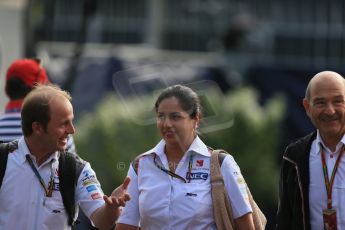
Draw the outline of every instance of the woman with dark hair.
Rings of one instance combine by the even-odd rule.
[[[162,140],[152,149],[138,156],[131,166],[128,175],[132,178],[128,190],[132,200],[127,203],[116,226],[116,230],[149,229],[159,230],[170,229],[216,229],[213,213],[210,177],[210,158],[212,150],[207,147],[197,135],[197,128],[202,116],[202,112],[199,97],[192,89],[181,85],[174,85],[163,90],[155,104],[156,121]],[[224,158],[221,170],[232,207],[236,229],[254,229],[252,215],[245,184],[239,168],[233,158],[229,155]]]

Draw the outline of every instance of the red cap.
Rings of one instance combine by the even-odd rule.
[[[40,60],[38,59],[21,59],[14,61],[8,69],[7,72],[6,77],[6,81],[13,77],[17,77],[24,81],[27,86],[32,87],[37,83],[45,84],[50,82],[49,81],[46,72],[44,68],[40,66]]]

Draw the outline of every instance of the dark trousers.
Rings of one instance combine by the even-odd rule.
[[[79,210],[79,214],[77,220],[78,218],[79,223],[77,224],[76,225],[75,229],[78,230],[97,230],[97,228],[93,227],[90,220],[89,219],[80,208]]]

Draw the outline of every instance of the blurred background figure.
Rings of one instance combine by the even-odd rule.
[[[9,67],[6,74],[5,91],[9,99],[9,101],[6,105],[4,114],[0,116],[0,142],[8,142],[13,140],[18,139],[22,136],[21,115],[21,111],[22,103],[24,98],[33,88],[37,84],[45,84],[50,83],[45,69],[42,67],[39,59],[18,59],[13,62]],[[66,150],[72,153],[76,153],[75,146],[72,135],[68,140],[67,146]]]
[[[0,118],[0,141],[4,142],[8,142],[13,140],[18,139],[22,136],[21,119],[21,113],[20,115],[23,100],[26,95],[31,91],[35,84],[45,84],[49,82],[45,69],[41,67],[39,59],[21,59],[13,62],[8,69],[6,74],[5,91],[7,96],[9,100],[5,107],[5,112]]]

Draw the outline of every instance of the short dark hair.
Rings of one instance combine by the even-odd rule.
[[[50,104],[52,99],[58,97],[63,97],[70,101],[71,101],[71,97],[69,93],[65,91],[61,90],[62,89],[55,85],[36,85],[33,89],[24,99],[21,113],[22,123],[22,128],[24,136],[26,137],[30,136],[33,132],[32,127],[32,122],[38,122],[42,125],[44,130],[47,131],[47,126],[50,119]]]
[[[195,118],[198,114],[202,115],[202,110],[199,97],[195,91],[194,91],[190,88],[186,86],[180,85],[174,85],[169,87],[168,87],[161,92],[155,103],[155,112],[159,111],[158,110],[159,104],[165,99],[172,97],[176,97],[178,100],[183,110],[189,114],[190,118]]]
[[[24,98],[32,89],[33,88],[29,86],[19,77],[14,77],[16,76],[12,77],[6,82],[5,91],[8,96],[11,100],[15,100]]]

